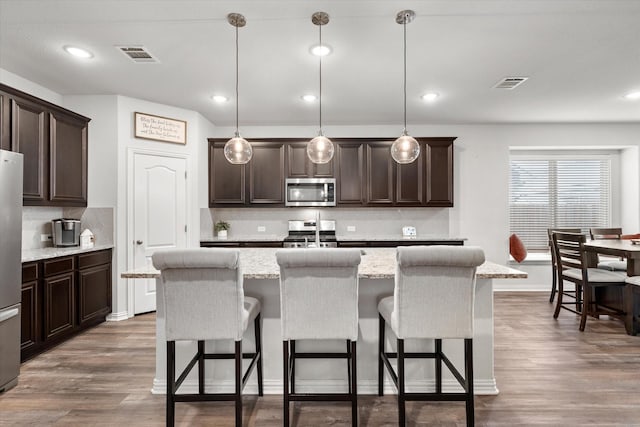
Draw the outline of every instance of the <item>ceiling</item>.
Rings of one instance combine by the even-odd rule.
[[[640,1],[503,0],[389,1],[340,0],[315,1],[85,0],[0,0],[0,67],[63,95],[118,94],[198,111],[216,125],[227,126],[235,124],[235,29],[226,20],[227,13],[238,12],[245,16],[248,24],[239,30],[239,116],[241,125],[315,125],[318,121],[318,103],[309,104],[301,101],[302,94],[318,92],[319,60],[308,51],[318,40],[318,28],[310,22],[312,13],[325,10],[330,16],[330,23],[323,28],[323,39],[334,51],[322,61],[323,126],[344,125],[403,124],[403,28],[394,21],[398,10],[413,9],[417,17],[407,28],[407,128],[419,124],[577,122],[639,122],[640,102],[624,99],[624,94],[640,90]],[[154,64],[135,63],[114,47],[122,45],[143,45],[160,61]],[[530,79],[514,90],[493,89],[494,84],[506,76],[526,76]],[[62,50],[63,45],[77,45],[94,52],[91,60],[77,60]],[[437,102],[425,103],[419,97],[430,90],[441,94]],[[231,101],[220,105],[210,101],[213,94],[228,95]]]

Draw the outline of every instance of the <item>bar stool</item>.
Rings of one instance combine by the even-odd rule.
[[[626,285],[624,298],[625,302],[625,310],[626,312],[625,325],[627,333],[636,336],[640,329],[640,307],[640,302],[636,304],[636,301],[640,301],[640,276],[633,276],[626,279]]]
[[[280,289],[281,323],[283,344],[284,426],[289,426],[289,402],[294,401],[351,401],[352,411],[352,425],[356,427],[358,417],[357,404],[356,343],[358,335],[358,268],[361,258],[360,249],[322,248],[311,249],[286,249],[277,251],[276,256],[280,269]],[[295,393],[295,375],[296,359],[318,359],[321,358],[347,358],[348,393]],[[295,349],[296,340],[308,340],[346,340],[348,351],[327,353],[317,352],[300,352]]]
[[[253,369],[257,366],[259,396],[263,395],[262,357],[260,323],[260,303],[257,299],[244,296],[242,275],[239,263],[239,254],[238,250],[215,248],[199,248],[195,249],[176,249],[157,251],[152,257],[154,267],[160,270],[165,306],[165,323],[167,346],[167,371],[166,424],[173,427],[175,420],[175,402],[200,401],[234,401],[236,426],[242,426],[242,391]],[[204,393],[205,359],[233,359],[235,363],[235,393]],[[197,341],[197,351],[176,381],[175,366],[175,341]],[[198,364],[198,382],[199,392],[195,394],[176,394],[179,388],[196,363]],[[232,353],[205,353],[205,340],[234,340],[236,350]],[[255,324],[255,352],[242,354],[242,338],[251,320]],[[242,359],[252,359],[246,371],[242,376]]]
[[[622,235],[622,228],[599,228],[593,227],[589,229],[590,237],[593,240],[620,240]],[[627,261],[623,259],[615,259],[598,256],[597,268],[612,271],[627,271]]]
[[[399,426],[406,426],[405,401],[465,401],[467,426],[474,426],[473,367],[473,334],[476,267],[485,261],[483,249],[476,247],[433,246],[397,247],[397,265],[394,295],[382,299],[378,305],[379,325],[378,394],[383,395],[383,374],[386,367],[398,391]],[[435,392],[421,393],[405,391],[405,362],[407,358],[415,359],[426,358],[435,360]],[[461,374],[442,351],[442,339],[464,339],[465,377]],[[434,352],[404,352],[404,339],[434,339]],[[464,389],[464,393],[442,392],[442,366],[443,362]],[[385,352],[385,328],[388,323],[397,339],[397,353]],[[397,358],[397,374],[393,368],[389,359]]]

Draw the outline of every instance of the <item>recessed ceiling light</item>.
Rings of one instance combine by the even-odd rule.
[[[307,94],[300,97],[306,102],[313,102],[317,100],[317,96],[312,94]]]
[[[213,101],[217,103],[223,103],[228,101],[229,100],[226,96],[220,95],[213,95],[212,98]]]
[[[430,92],[432,93],[427,93],[421,96],[422,100],[428,102],[435,101],[439,96],[439,94],[434,92]]]
[[[81,58],[85,58],[85,59],[94,57],[92,53],[84,49],[78,47],[72,46],[67,45],[62,48],[68,53],[76,57]]]
[[[627,99],[633,100],[640,99],[640,91],[636,92],[634,92],[626,94],[624,97]]]
[[[312,54],[316,56],[325,56],[329,55],[332,51],[331,47],[327,45],[315,45],[311,47],[310,52]]]

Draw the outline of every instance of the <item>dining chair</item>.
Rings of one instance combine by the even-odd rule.
[[[257,367],[258,394],[263,395],[262,351],[261,340],[261,305],[259,300],[244,295],[238,250],[218,248],[198,248],[194,249],[173,249],[156,251],[152,257],[154,267],[159,270],[164,300],[167,359],[166,425],[173,426],[175,421],[175,402],[226,401],[235,401],[235,423],[237,427],[242,426],[242,391],[252,371]],[[234,374],[235,382],[234,393],[205,393],[205,360],[234,359]],[[176,380],[176,341],[197,341],[197,350]],[[204,346],[207,340],[225,340],[234,341],[234,353],[207,353]],[[178,393],[178,389],[196,364],[198,365],[198,393]],[[242,353],[242,337],[252,321],[254,325],[255,341],[255,352]],[[243,376],[242,359],[251,359]]]
[[[603,228],[593,227],[589,229],[591,240],[620,240],[622,235],[622,228]],[[615,259],[598,256],[597,268],[613,271],[627,271],[627,262],[623,259]]]
[[[548,234],[548,244],[550,248],[551,259],[552,275],[552,287],[549,300],[549,303],[553,303],[555,295],[557,291],[558,273],[558,265],[553,244],[552,234],[554,231],[561,232],[580,233],[582,229],[576,228],[547,228]],[[565,290],[565,292],[570,292],[570,297],[575,298],[574,292]]]
[[[283,425],[289,427],[291,401],[351,401],[352,426],[357,426],[358,421],[356,356],[359,318],[358,307],[358,267],[361,261],[361,250],[356,248],[295,248],[276,251],[276,259],[280,269],[280,290],[281,326],[283,345],[283,396],[284,400]],[[340,359],[347,359],[348,393],[296,393],[296,359]],[[295,343],[300,340],[346,340],[346,352],[300,352]]]
[[[587,256],[584,246],[587,236],[579,233],[571,233],[553,232],[552,235],[559,269],[558,294],[556,306],[553,317],[557,319],[562,308],[580,315],[579,331],[584,331],[588,315],[597,316],[603,314],[620,318],[624,318],[624,311],[599,304],[596,298],[596,289],[606,287],[625,287],[626,273],[588,267]],[[576,292],[582,291],[582,304],[575,304],[575,310],[563,303],[564,287],[564,281],[572,282],[576,288]]]
[[[474,426],[473,349],[474,325],[475,278],[476,268],[485,261],[484,251],[479,247],[427,246],[397,247],[397,264],[393,296],[384,297],[378,304],[379,319],[378,393],[381,397],[384,392],[384,372],[385,366],[398,392],[398,425],[404,427],[406,423],[405,405],[406,401],[465,401],[467,426]],[[407,392],[405,388],[405,359],[433,359],[435,367],[435,392]],[[464,376],[442,350],[442,339],[464,339]],[[405,352],[405,339],[430,339],[434,341],[434,352]],[[462,388],[462,392],[442,392],[442,368],[443,362]],[[396,339],[396,352],[386,352],[385,347],[385,329],[388,324]],[[397,372],[393,369],[390,359],[396,359]]]

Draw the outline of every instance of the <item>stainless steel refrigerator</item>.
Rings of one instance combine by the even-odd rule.
[[[17,384],[20,365],[21,301],[21,255],[22,221],[23,167],[23,154],[0,150],[0,392],[6,391]]]

